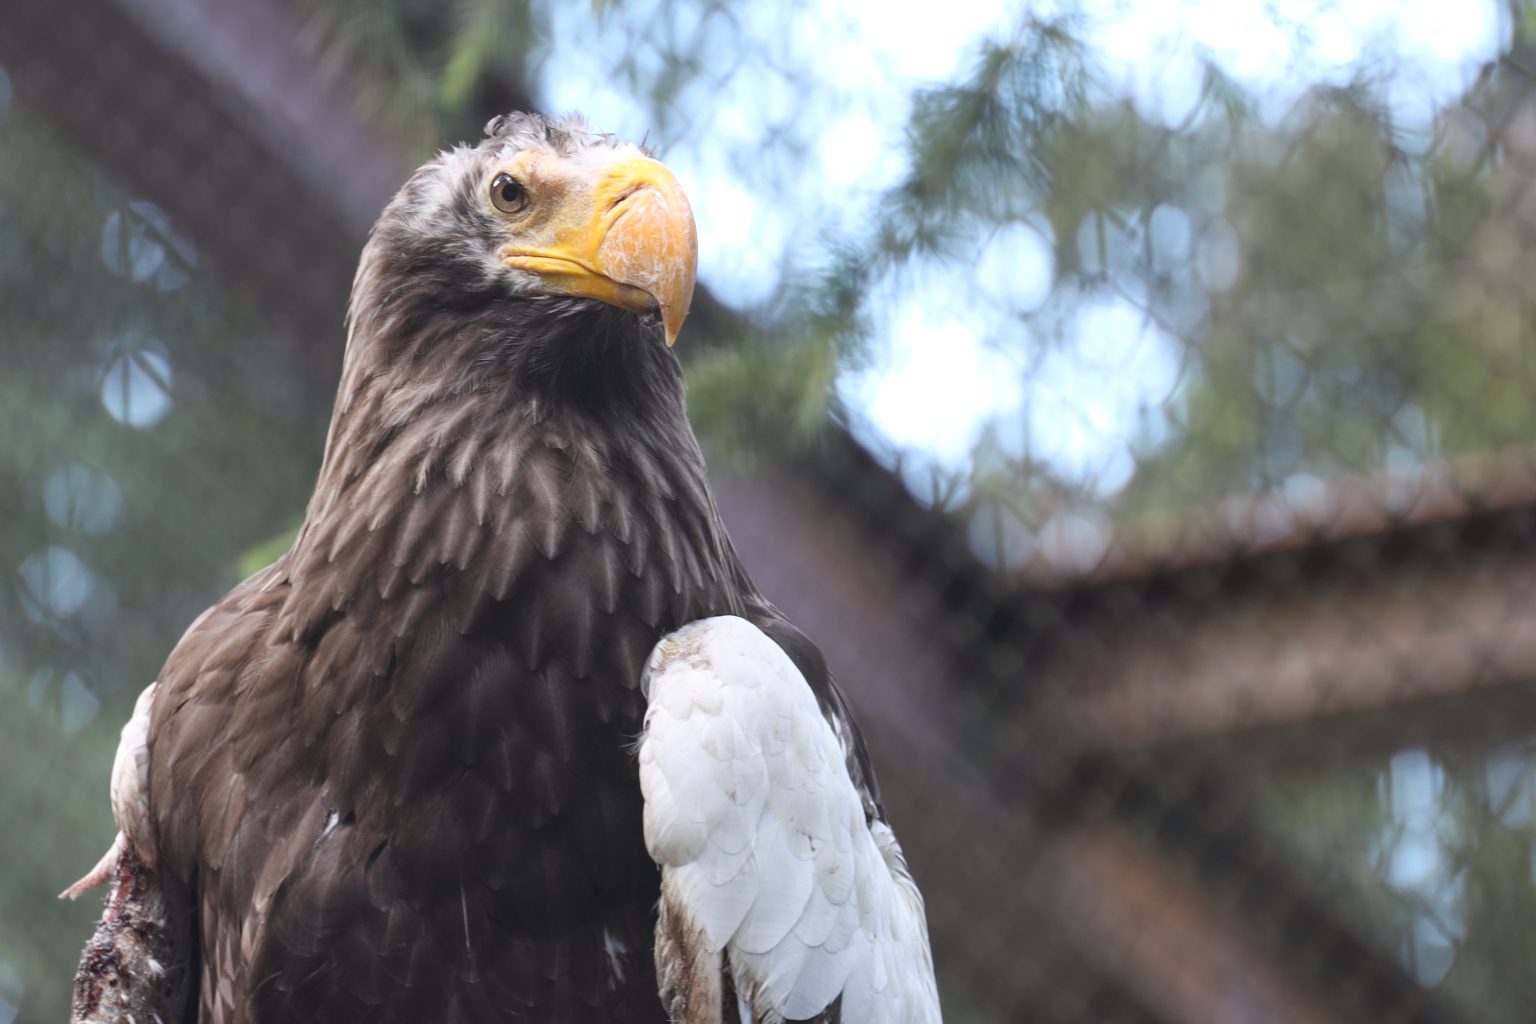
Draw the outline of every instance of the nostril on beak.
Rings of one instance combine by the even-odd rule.
[[[645,187],[640,184],[633,184],[628,187],[612,200],[609,207],[610,210],[616,208],[643,188]]]

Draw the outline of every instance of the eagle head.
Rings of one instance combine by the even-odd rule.
[[[387,297],[406,291],[420,294],[438,309],[462,308],[509,298],[571,298],[591,300],[660,321],[668,346],[674,342],[689,309],[695,284],[697,237],[690,206],[675,176],[642,148],[590,130],[578,117],[555,121],[530,113],[494,117],[479,144],[447,150],[418,170],[387,207],[376,226],[354,290],[354,322],[360,295],[374,300],[374,309],[388,307]],[[365,287],[372,272],[384,287]]]

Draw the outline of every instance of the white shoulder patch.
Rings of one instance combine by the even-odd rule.
[[[123,727],[114,761],[110,790],[114,816],[120,829],[134,845],[140,857],[150,866],[154,866],[157,860],[149,818],[148,795],[148,732],[157,683],[151,683],[137,698],[130,720]]]
[[[132,715],[121,731],[121,738],[114,760],[110,784],[110,799],[118,832],[112,846],[92,870],[62,893],[61,898],[76,899],[81,893],[104,883],[111,875],[126,847],[131,846],[139,861],[152,869],[157,863],[157,854],[149,821],[147,780],[148,774],[148,732],[157,683],[151,683],[137,698]]]
[[[728,970],[755,1023],[814,1017],[840,996],[842,1021],[923,1024],[941,1021],[921,896],[911,878],[895,836],[882,821],[868,822],[858,791],[848,775],[844,748],[794,663],[769,637],[740,617],[719,617],[693,623],[661,640],[648,662],[644,684],[649,702],[639,754],[646,846],[662,870],[662,907],[657,932],[657,969],[663,997],[675,1020],[690,1023],[720,1020],[719,973]]]

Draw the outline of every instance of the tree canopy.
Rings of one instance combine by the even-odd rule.
[[[1411,479],[1429,467],[1529,446],[1536,433],[1536,317],[1528,286],[1536,266],[1536,7],[1490,5],[1488,45],[1467,48],[1454,88],[1418,83],[1410,44],[1386,34],[1340,62],[1308,64],[1324,14],[1267,23],[1303,68],[1285,80],[1248,73],[1189,36],[1160,64],[1117,65],[1114,6],[983,19],[940,67],[904,63],[910,48],[862,38],[871,23],[853,4],[830,19],[805,2],[771,15],[714,0],[608,0],[590,5],[464,0],[447,8],[420,0],[295,0],[315,61],[359,82],[360,114],[389,125],[418,155],[477,134],[488,113],[522,102],[560,109],[587,96],[596,125],[648,139],[697,193],[707,297],[701,337],[684,340],[694,421],[716,457],[747,462],[793,454],[844,428],[963,528],[976,558],[1005,574],[1089,569],[1109,551],[1172,551],[1228,499],[1269,495],[1300,516],[1342,478]],[[0,399],[12,443],[0,451],[0,686],[14,709],[0,719],[0,816],[68,829],[42,845],[8,849],[0,880],[0,1006],[57,1015],[91,907],[57,911],[51,897],[111,839],[103,790],[118,723],[186,623],[224,588],[284,547],[312,483],[329,408],[288,386],[298,367],[269,316],[223,286],[165,210],[92,161],[43,109],[14,105],[0,76]],[[1524,1020],[1531,991],[1511,988],[1533,940],[1536,771],[1528,744],[1491,751],[1413,752],[1274,779],[1268,812],[1299,849],[1369,881],[1366,914],[1386,945],[1484,1021]]]

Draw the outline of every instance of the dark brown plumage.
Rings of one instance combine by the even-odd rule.
[[[577,157],[618,144],[571,124],[517,116],[494,122],[487,142],[448,154],[419,171],[382,216],[363,254],[353,294],[345,369],[316,493],[293,549],[232,592],[193,625],[163,668],[149,732],[149,807],[175,946],[185,954],[186,1019],[208,1022],[584,1020],[664,1021],[652,958],[659,872],[644,848],[633,749],[646,704],[638,688],[645,659],[661,635],[698,618],[735,613],[763,626],[792,656],[849,743],[850,772],[879,814],[861,742],[816,650],[756,592],[725,537],[684,407],[681,373],[654,317],[591,299],[552,294],[493,260],[502,226],[485,204],[484,184],[510,153]]]

